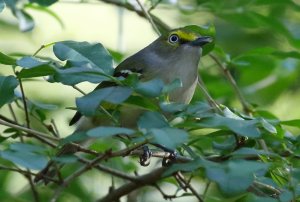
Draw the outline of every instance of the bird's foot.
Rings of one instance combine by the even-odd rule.
[[[163,158],[162,163],[162,165],[166,167],[171,165],[176,161],[177,155],[177,153],[174,149],[172,152],[168,151],[169,155]]]
[[[149,165],[150,163],[150,159],[152,155],[152,153],[149,148],[149,147],[145,145],[142,147],[143,153],[144,154],[140,155],[140,165],[145,167]]]

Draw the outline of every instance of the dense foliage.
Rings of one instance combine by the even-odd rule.
[[[201,77],[198,88],[192,101],[189,105],[168,102],[168,93],[180,86],[180,81],[176,80],[168,85],[158,79],[142,82],[138,80],[138,74],[133,73],[126,78],[113,76],[113,60],[118,60],[121,54],[115,51],[109,51],[100,43],[68,41],[52,42],[41,47],[34,55],[4,53],[0,48],[0,128],[0,151],[1,201],[57,201],[77,200],[91,201],[96,200],[95,196],[90,194],[89,186],[83,183],[83,177],[92,178],[91,168],[98,171],[94,175],[104,175],[113,176],[110,190],[106,190],[99,200],[112,201],[127,195],[129,200],[150,201],[141,190],[150,190],[162,195],[161,200],[186,198],[187,200],[210,201],[280,201],[284,202],[300,200],[299,137],[300,119],[284,120],[277,116],[267,107],[286,93],[290,100],[299,95],[299,77],[300,41],[298,27],[300,5],[294,0],[237,0],[229,1],[217,0],[179,1],[175,4],[168,1],[147,1],[145,6],[149,11],[130,2],[114,0],[99,0],[138,13],[141,17],[153,21],[153,27],[157,27],[157,32],[164,32],[170,28],[158,16],[150,14],[162,7],[170,8],[182,15],[187,15],[182,21],[187,24],[195,24],[197,20],[188,18],[191,13],[195,16],[208,15],[214,16],[215,20],[201,30],[204,33],[215,37],[215,46],[207,47],[204,51],[206,59],[202,61],[199,73]],[[76,98],[76,108],[61,109],[54,103],[42,103],[28,98],[22,84],[33,79],[72,87],[83,93],[82,97]],[[111,126],[100,126],[85,132],[71,134],[65,138],[60,138],[50,112],[57,110],[75,110],[86,116],[95,116],[103,114],[115,124]],[[35,28],[34,18],[26,11],[33,8],[53,16],[55,20],[64,21],[49,9],[50,5],[58,2],[51,0],[37,0],[27,1],[0,0],[0,12],[9,8],[18,20],[20,31],[27,32]],[[51,183],[47,186],[33,183],[35,172],[45,167],[50,158],[65,165],[58,178],[50,179]],[[128,106],[146,111],[138,118],[137,128],[125,128],[120,126],[119,111],[121,106]],[[95,138],[94,142],[88,149],[78,146],[79,154],[55,157],[55,153],[65,144],[84,139]],[[28,186],[16,195],[12,195],[7,186],[13,172],[23,175],[28,181]],[[134,175],[141,167],[138,158],[143,161],[143,145],[148,145],[153,153],[150,162],[151,167],[146,175]],[[98,83],[108,80],[116,85],[91,92],[82,92],[76,85],[82,82]],[[177,150],[177,157],[163,151],[148,143],[164,145],[168,148]],[[53,48],[53,54],[46,57],[39,57],[40,50]],[[11,68],[15,74],[9,75],[1,71],[6,68]],[[291,114],[300,112],[295,106],[290,106],[289,110]],[[22,110],[22,115],[16,115],[15,111]],[[175,188],[171,193],[167,186]],[[88,0],[80,3],[91,3]]]

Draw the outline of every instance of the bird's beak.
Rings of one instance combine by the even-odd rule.
[[[211,43],[213,41],[212,37],[206,36],[202,36],[198,38],[191,42],[190,41],[191,45],[195,46],[199,46],[201,47],[208,43]]]

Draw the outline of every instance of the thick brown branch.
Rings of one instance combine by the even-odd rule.
[[[139,176],[137,179],[138,181],[128,183],[114,190],[108,194],[103,198],[97,201],[100,202],[107,202],[116,201],[123,196],[124,196],[137,189],[147,185],[152,185],[156,183],[158,181],[169,176],[163,176],[164,171],[165,171],[169,168],[165,167],[161,167],[145,175]]]

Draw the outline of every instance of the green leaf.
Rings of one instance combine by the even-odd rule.
[[[197,124],[200,126],[208,128],[212,128],[227,129],[231,130],[239,135],[254,138],[259,138],[261,134],[256,125],[257,125],[258,121],[256,120],[243,120],[230,118],[224,117],[218,115],[214,115],[216,116],[205,118],[204,118]]]
[[[52,5],[54,3],[58,1],[56,0],[28,0],[32,3],[36,3],[40,5],[45,7],[48,6]]]
[[[86,133],[87,132],[82,131],[79,131],[75,132],[70,135],[69,135],[60,141],[59,144],[61,146],[68,143],[73,142],[82,142],[87,139],[89,139],[89,138]]]
[[[236,201],[237,202],[278,202],[278,200],[273,198],[268,197],[264,197],[256,196],[256,195],[252,193],[248,193],[247,195]]]
[[[33,57],[29,56],[24,56],[26,57],[23,57],[16,62],[18,66],[20,66],[24,68],[28,69],[39,66],[50,63],[48,62],[43,62]]]
[[[4,0],[0,0],[0,12],[2,12],[5,7],[5,3]]]
[[[99,138],[108,137],[116,135],[131,135],[135,133],[135,130],[130,129],[126,128],[118,127],[107,127],[102,126],[91,129],[87,133],[87,135],[91,137]]]
[[[295,120],[281,121],[280,120],[280,124],[285,125],[292,126],[300,128],[300,119],[293,119]]]
[[[96,68],[101,69],[105,73],[111,75],[114,71],[112,63],[112,58],[108,51],[99,43],[95,44],[91,44],[87,42],[64,41],[60,42],[54,44],[53,50],[56,57],[63,61],[67,60],[72,66],[82,67],[82,66],[90,68]]]
[[[170,149],[174,149],[178,146],[182,144],[187,141],[188,137],[188,133],[186,131],[179,129],[167,127],[168,128],[154,128],[150,129],[150,132],[154,139],[150,141],[157,143],[166,147]]]
[[[44,110],[54,110],[58,109],[58,106],[53,104],[40,103],[40,102],[30,100],[29,104],[33,106],[30,107],[35,108],[36,108]]]
[[[265,120],[266,119],[260,118],[262,119],[259,119],[262,126],[265,130],[273,134],[276,134],[277,132],[276,128],[272,124]]]
[[[48,159],[44,156],[36,154],[29,152],[23,152],[6,150],[4,151],[0,151],[0,155],[2,158],[10,161],[17,165],[30,169],[32,169],[39,170],[43,168],[47,165]]]
[[[244,147],[242,148],[241,148],[237,150],[232,153],[233,156],[244,157],[251,156],[255,155],[254,156],[262,155],[275,156],[279,156],[274,153],[267,152],[263,150],[258,150],[254,148]]]
[[[203,167],[204,164],[210,164],[212,163],[208,161],[200,158],[197,158],[187,163],[173,164],[169,167],[163,175],[164,176],[168,176],[178,171],[192,172],[201,167]]]
[[[52,159],[55,161],[59,163],[70,164],[70,163],[74,163],[78,161],[78,157],[74,155],[62,155],[60,156],[56,156]]]
[[[126,87],[115,86],[113,87],[109,87],[96,90],[80,98],[76,98],[76,104],[78,108],[79,111],[84,115],[91,116],[96,114],[98,106],[100,105],[102,101],[104,101],[115,104],[119,104],[123,102],[131,95],[132,91],[130,88]]]
[[[188,107],[186,104],[177,103],[161,102],[160,105],[161,109],[165,112],[173,113],[178,112],[180,112],[184,110]]]
[[[25,69],[25,68],[20,71],[18,75],[18,78],[31,78],[36,77],[47,76],[52,75],[56,73],[56,71],[54,67],[48,64],[44,64],[37,66],[27,69]]]
[[[163,81],[160,79],[154,79],[149,81],[143,82],[138,82],[137,86],[135,87],[135,91],[145,96],[150,97],[155,97],[159,96],[162,92],[164,85]]]
[[[180,79],[175,79],[175,80],[168,84],[164,85],[163,89],[163,93],[169,93],[175,90],[176,89],[180,88],[182,87],[182,83]]]
[[[55,74],[53,76],[49,81],[53,81],[60,82],[66,85],[73,85],[86,81],[93,83],[100,83],[100,82],[109,80],[109,78],[103,74],[103,71],[99,69],[93,69],[85,67],[70,67],[72,68],[62,69],[57,69]]]
[[[141,129],[145,129],[160,128],[169,127],[169,125],[165,117],[161,114],[157,112],[144,112],[140,118],[139,117],[138,123],[138,127]]]
[[[10,65],[16,65],[16,59],[13,58],[9,56],[4,54],[5,53],[0,52],[0,62],[1,64]]]
[[[261,172],[259,173],[262,174],[266,172],[268,168],[268,165],[263,163],[251,161],[239,160],[232,160],[221,164],[217,163],[205,165],[206,175],[209,179],[216,182],[220,188],[223,193],[227,195],[235,195],[239,194],[244,193],[253,182],[255,177],[255,173]]]
[[[25,152],[38,153],[42,152],[46,150],[46,148],[41,146],[29,144],[23,143],[18,142],[20,143],[13,143],[9,145],[9,148],[14,151],[19,152]]]
[[[6,76],[0,76],[0,108],[5,104],[10,102],[13,100],[14,96],[14,91],[15,89],[18,85],[19,84],[17,79],[13,76],[9,76],[5,77]]]

